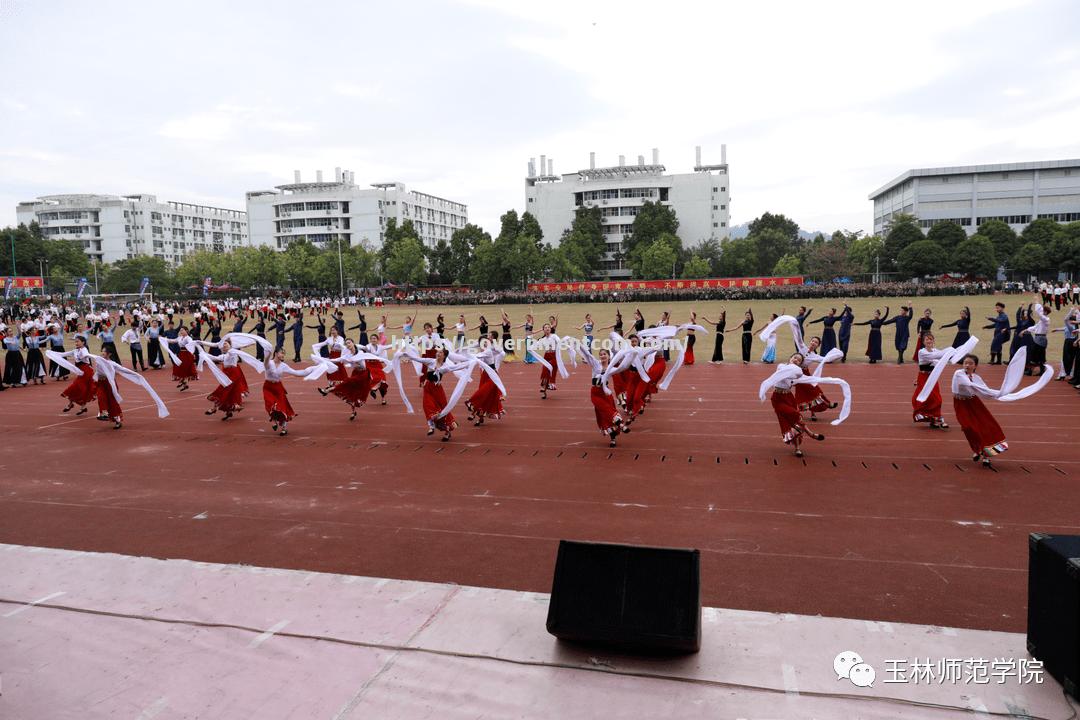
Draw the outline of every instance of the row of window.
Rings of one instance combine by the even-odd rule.
[[[971,226],[971,217],[965,217],[964,218],[932,219],[921,219],[919,222],[920,227],[925,229],[933,227],[936,224],[942,222],[951,222],[966,227]]]
[[[1047,213],[1038,215],[1038,219],[1050,219],[1059,222],[1069,222],[1080,221],[1080,213],[1074,212],[1068,213]]]
[[[1027,224],[1031,222],[1031,215],[1008,215],[1006,216],[993,216],[979,217],[977,220],[977,224],[981,225],[983,223],[990,220],[999,220],[1009,224]],[[967,223],[961,223],[966,225],[970,225],[970,218]]]

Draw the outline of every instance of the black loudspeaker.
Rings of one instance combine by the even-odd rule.
[[[1027,649],[1031,655],[1042,662],[1046,671],[1061,683],[1067,693],[1080,700],[1080,536],[1056,535],[1032,533],[1029,540],[1029,568]]]
[[[562,640],[601,645],[634,653],[651,654],[693,653],[700,649],[701,628],[700,577],[700,552],[696,550],[581,542],[562,540],[559,546],[546,626],[549,632]]]

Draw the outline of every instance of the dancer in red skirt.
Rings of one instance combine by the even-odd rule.
[[[605,376],[611,361],[611,355],[608,349],[600,349],[596,358],[587,345],[581,349],[592,370],[590,400],[593,406],[597,426],[601,432],[609,438],[609,447],[615,447],[618,434],[622,430],[629,433],[629,428],[624,428],[622,418],[616,406],[614,390],[609,386],[609,378]]]
[[[113,421],[115,430],[121,429],[123,420],[122,409],[109,381],[108,376],[104,374],[104,363],[99,359],[95,364],[95,375],[96,393],[98,404],[98,414],[96,419],[102,421]],[[101,358],[105,360],[112,360],[108,347],[101,347]]]
[[[249,390],[246,378],[239,364],[241,362],[240,351],[233,349],[229,340],[223,340],[219,343],[202,342],[204,346],[220,348],[222,354],[217,356],[205,353],[208,360],[222,364],[224,374],[230,382],[220,384],[208,397],[212,404],[211,408],[205,411],[206,416],[213,415],[219,410],[224,411],[223,421],[230,419],[234,413],[243,410],[243,401]]]
[[[451,438],[452,432],[458,426],[451,410],[464,385],[463,381],[459,383],[459,387],[454,390],[454,397],[448,400],[443,385],[443,379],[446,374],[471,368],[473,360],[454,363],[448,362],[447,350],[440,346],[434,359],[408,355],[403,356],[413,362],[421,363],[425,369],[423,376],[423,408],[428,427],[427,435],[432,435],[437,429],[444,433],[441,441],[448,442]]]
[[[271,423],[272,430],[276,432],[280,429],[279,436],[287,436],[287,425],[297,414],[289,402],[285,388],[282,381],[285,374],[304,377],[311,371],[299,371],[292,368],[285,362],[285,352],[284,348],[277,348],[265,364],[265,379],[262,390],[265,408]]]
[[[687,329],[686,349],[685,350],[683,364],[688,366],[695,365],[694,347],[696,343],[696,331],[693,329]],[[691,310],[689,323],[692,325],[697,325],[697,313]]]
[[[921,339],[924,346],[917,351],[918,361],[918,376],[915,390],[911,400],[913,410],[912,415],[914,423],[928,422],[931,429],[945,429],[949,427],[942,414],[942,397],[936,379],[933,384],[933,388],[926,400],[920,401],[919,397],[928,381],[936,363],[942,359],[947,351],[935,349],[936,341],[932,332],[928,331],[923,334]]]
[[[663,377],[667,367],[662,350],[658,343],[648,347],[639,347],[636,363],[638,370],[638,381],[634,384],[633,395],[628,398],[630,406],[628,424],[633,423],[636,418],[644,413],[645,405],[651,401],[651,396],[659,391],[657,385]]]
[[[355,420],[357,409],[366,403],[372,388],[372,378],[368,368],[367,359],[374,358],[371,354],[361,352],[350,338],[345,343],[345,352],[328,361],[348,372],[347,367],[351,366],[352,370],[345,380],[338,382],[330,389],[319,388],[318,391],[325,396],[332,394],[344,401],[351,409],[350,421]]]
[[[556,383],[557,373],[561,375],[566,372],[562,365],[561,352],[559,346],[559,338],[553,332],[553,327],[550,323],[543,326],[541,337],[532,344],[531,351],[536,358],[542,358],[538,361],[542,367],[540,379],[540,399],[547,399],[547,391],[557,391]]]
[[[809,421],[817,421],[817,413],[836,408],[838,404],[829,399],[818,385],[807,383],[794,384],[792,390],[800,412],[810,411]],[[803,371],[805,376],[811,376],[820,377],[824,365],[842,358],[844,353],[836,348],[824,357],[817,352],[821,345],[821,339],[815,335],[809,339],[808,344],[804,345],[797,339],[796,346],[799,352],[803,357]]]
[[[312,348],[314,355],[319,356],[321,348],[326,347],[330,361],[341,358],[346,349],[346,340],[339,335],[336,327],[330,327],[326,341],[314,344]],[[327,387],[318,390],[325,396],[329,390],[333,388],[335,384],[343,382],[349,379],[348,369],[342,364],[337,364],[333,372],[327,373]]]
[[[388,385],[385,367],[390,364],[387,354],[388,346],[384,345],[377,346],[370,344],[366,346],[359,346],[359,350],[380,357],[384,362],[367,362],[366,367],[370,377],[370,397],[374,400],[378,394],[381,398],[381,405],[387,405],[387,397]]]
[[[485,418],[499,419],[505,414],[503,391],[496,385],[489,372],[485,371],[480,376],[478,388],[465,402],[469,421],[475,420],[474,425],[478,427],[484,424]],[[499,342],[499,333],[491,330],[484,346],[475,357],[476,362],[484,363],[496,376],[506,353]]]
[[[815,383],[836,384],[841,386],[844,394],[844,405],[839,417],[831,424],[838,425],[846,419],[850,411],[850,389],[846,382],[837,378],[806,376],[803,371],[805,359],[800,352],[790,356],[789,362],[779,365],[774,373],[762,383],[759,389],[759,397],[763,402],[769,389],[773,390],[770,400],[779,424],[784,443],[793,446],[797,457],[803,457],[801,446],[803,435],[822,442],[825,436],[810,429],[801,414],[792,388],[798,384]]]
[[[95,375],[91,362],[91,355],[87,349],[85,335],[74,335],[74,350],[55,355],[62,358],[71,358],[76,368],[73,381],[61,392],[61,396],[68,399],[68,404],[63,410],[66,414],[76,405],[80,405],[80,409],[74,414],[81,415],[87,412],[87,404],[96,397],[96,386]],[[47,356],[53,357],[51,350]]]
[[[173,378],[177,383],[177,388],[183,392],[189,389],[188,380],[198,380],[195,354],[197,347],[195,340],[190,337],[186,327],[180,327],[176,341],[179,346],[179,353],[174,357]],[[159,338],[166,353],[171,356],[164,338]]]

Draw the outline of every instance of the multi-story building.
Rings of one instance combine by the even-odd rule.
[[[875,235],[886,232],[890,219],[898,212],[917,216],[924,229],[943,219],[959,223],[969,234],[975,233],[979,225],[986,220],[1002,220],[1018,231],[1035,219],[1048,218],[1061,222],[1080,221],[1080,160],[1049,161],[921,169],[909,170],[869,195],[873,204],[873,225]]]
[[[730,193],[726,146],[722,146],[720,165],[703,165],[699,146],[693,173],[665,174],[666,168],[660,164],[658,150],[653,148],[651,164],[646,164],[644,156],[638,156],[637,165],[626,165],[625,156],[619,156],[619,165],[596,168],[595,153],[590,153],[590,168],[559,176],[554,174],[553,160],[541,155],[539,173],[534,159],[530,159],[526,181],[526,208],[539,222],[545,240],[557,245],[564,231],[570,227],[577,208],[596,206],[601,208],[607,252],[599,270],[602,277],[629,277],[631,272],[622,253],[624,241],[631,232],[633,220],[646,200],[672,207],[679,221],[678,234],[685,247],[692,247],[710,239],[725,240],[729,235]]]
[[[441,240],[449,241],[452,233],[467,224],[467,209],[465,204],[408,189],[400,182],[378,183],[365,187],[356,186],[353,172],[336,167],[334,181],[323,181],[322,171],[317,172],[315,182],[301,182],[300,170],[294,171],[294,183],[277,186],[273,189],[247,192],[247,205],[251,226],[251,242],[283,250],[294,240],[301,237],[318,244],[340,239],[350,243],[368,242],[374,247],[381,246],[386,223],[393,217],[399,226],[406,220],[411,220],[424,244],[431,247]]]
[[[177,264],[188,254],[199,251],[225,252],[247,244],[248,231],[247,214],[242,211],[171,201],[159,202],[154,195],[141,194],[120,196],[89,194],[46,195],[17,205],[17,219],[20,224],[38,223],[45,237],[79,242],[91,260],[105,264],[146,254]]]

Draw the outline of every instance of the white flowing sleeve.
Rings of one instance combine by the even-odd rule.
[[[79,374],[81,371],[73,364],[67,361],[65,357],[70,356],[71,352],[60,353],[50,350],[45,350],[44,353],[48,359],[72,373]]]
[[[821,358],[813,373],[813,377],[822,377],[825,365],[839,360],[844,357],[843,351],[838,348],[834,348]]]
[[[150,397],[156,406],[158,417],[163,418],[168,417],[170,413],[164,403],[146,379],[141,375],[124,367],[118,363],[113,363],[110,361],[104,361],[109,365],[115,376],[119,376],[141,387]],[[115,387],[115,383],[111,380],[111,384]],[[120,401],[119,394],[116,399]]]
[[[253,334],[245,333],[230,332],[223,337],[223,341],[226,340],[230,341],[232,347],[238,350],[244,348],[257,344],[262,348],[267,357],[273,356],[273,345],[265,339]]]
[[[827,384],[840,386],[843,396],[843,401],[840,412],[837,418],[830,423],[833,425],[838,425],[844,422],[850,414],[852,402],[852,395],[850,386],[844,379],[829,377],[801,376],[792,381],[797,384]]]
[[[768,391],[779,383],[786,380],[794,381],[798,377],[802,376],[802,369],[786,363],[781,365],[768,377],[759,385],[759,399],[762,403],[766,400]]]
[[[164,336],[159,335],[158,340],[159,345],[162,351],[163,355],[167,356],[174,365],[179,365],[181,360],[172,352],[169,346],[168,339]]]
[[[443,410],[439,413],[437,417],[441,418],[451,413],[453,409],[461,397],[466,387],[471,379],[471,372],[466,372],[458,377],[457,383]],[[475,360],[468,363],[462,363],[444,366],[452,372],[463,368],[456,366],[461,365],[477,364]]]
[[[978,343],[978,338],[972,336],[961,347],[946,349],[940,359],[936,361],[934,368],[916,399],[920,403],[927,400],[949,364],[957,362],[972,351]],[[954,374],[953,387],[953,393],[956,394],[956,380]]]
[[[201,369],[205,367],[221,386],[226,387],[232,384],[231,379],[221,370],[217,367],[216,363],[210,360],[211,356],[207,353],[200,353],[197,368]]]

